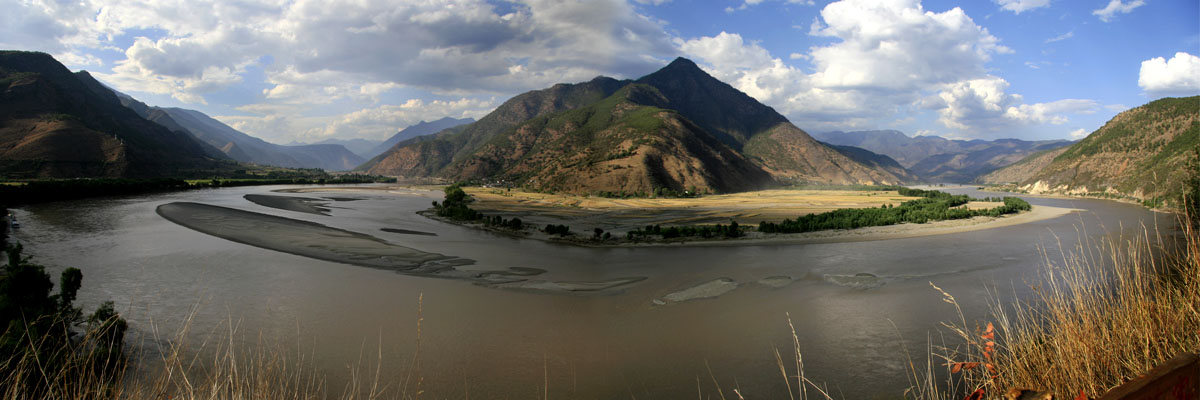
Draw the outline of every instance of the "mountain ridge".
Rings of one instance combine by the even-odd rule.
[[[76,75],[48,54],[38,52],[0,51],[0,161],[0,169],[6,177],[45,178],[78,177],[147,177],[182,176],[203,169],[215,167],[218,161],[209,155],[204,146],[185,133],[174,131],[145,119],[132,110],[125,108],[114,94],[99,89],[88,74]]]
[[[895,130],[842,132],[838,131],[817,133],[813,136],[826,143],[859,147],[876,153],[888,155],[922,180],[932,182],[968,183],[985,174],[1018,161],[1036,152],[1069,145],[1073,141],[1061,140],[1049,140],[1031,141],[1011,139],[983,140],[979,139],[967,140],[948,139],[937,136],[910,136]]]
[[[1018,184],[1022,189],[1032,193],[1086,194],[1103,193],[1135,198],[1156,205],[1175,207],[1190,173],[1200,174],[1196,169],[1200,163],[1197,159],[1200,145],[1200,95],[1182,98],[1162,98],[1122,112],[1085,138],[1053,157],[1052,161]]]
[[[677,191],[676,183],[685,181],[716,190],[732,190],[733,185],[697,178],[682,179],[698,168],[718,168],[707,161],[720,160],[750,180],[746,187],[763,187],[762,174],[742,171],[742,159],[771,177],[765,181],[789,183],[810,181],[841,184],[896,184],[903,180],[889,172],[864,165],[818,142],[771,108],[707,74],[690,60],[678,58],[660,70],[633,81],[599,77],[588,82],[556,85],[516,96],[473,124],[400,143],[389,152],[375,158],[359,168],[373,174],[409,176],[439,176],[452,179],[521,178],[523,183],[533,175],[513,174],[512,169],[523,162],[499,156],[497,137],[509,144],[521,143],[535,147],[558,141],[565,132],[588,134],[602,132],[601,137],[616,135],[605,125],[580,130],[587,124],[628,122],[618,116],[598,118],[561,114],[584,108],[597,112],[613,113],[613,107],[632,110],[649,106],[669,113],[663,114],[642,110],[650,115],[643,122],[670,129],[663,130],[660,144],[675,148],[655,150],[695,162],[679,166],[680,171],[655,172],[658,167],[645,167],[645,174],[657,173],[660,178],[648,179],[636,178],[643,192],[656,190],[645,185],[665,184]],[[564,190],[568,185],[573,192],[606,192],[629,189],[613,181],[601,182],[589,179],[595,174],[581,169],[576,171],[594,186],[547,184],[545,180],[534,181],[533,188],[543,190]],[[562,153],[602,151],[577,141],[574,148],[559,148]],[[735,153],[738,157],[714,155],[727,153],[711,144],[710,137]],[[547,129],[526,125],[530,121],[560,124]],[[543,154],[538,160],[555,163],[558,158]],[[628,89],[624,97],[616,100],[609,98],[619,91]],[[676,141],[684,131],[693,139]],[[639,145],[623,150],[628,153],[638,153]],[[599,108],[592,107],[603,102],[612,103]],[[488,155],[478,154],[486,146]],[[547,137],[543,142],[535,138],[543,135]]]

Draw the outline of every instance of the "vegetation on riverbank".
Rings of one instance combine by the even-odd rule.
[[[758,227],[758,232],[769,233],[799,233],[835,229],[853,229],[870,226],[881,226],[905,223],[914,223],[921,224],[932,221],[963,219],[979,216],[987,216],[996,217],[1031,210],[1031,205],[1024,200],[1014,197],[1003,197],[1003,205],[988,209],[974,210],[962,207],[972,200],[968,195],[953,195],[938,191],[925,191],[914,189],[906,189],[899,192],[904,195],[923,197],[920,199],[907,201],[897,206],[885,205],[879,208],[843,209],[817,214],[810,214],[792,219],[787,219],[779,223],[761,222]]]
[[[44,268],[21,256],[21,245],[6,247],[8,261],[0,278],[0,324],[4,329],[0,336],[0,396],[12,399],[37,398],[66,398],[79,399],[103,396],[120,384],[125,367],[124,340],[127,324],[115,311],[112,302],[105,302],[87,317],[73,303],[83,282],[82,271],[69,267],[61,273],[57,294],[51,294],[54,285]]]

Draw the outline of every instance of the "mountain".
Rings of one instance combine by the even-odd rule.
[[[325,144],[338,145],[342,146],[351,152],[357,155],[365,160],[379,153],[371,153],[376,147],[380,146],[381,142],[377,141],[359,138],[345,139],[329,138],[311,144]],[[305,145],[305,143],[292,143],[287,146]]]
[[[826,145],[845,156],[861,164],[877,169],[886,171],[894,175],[899,178],[904,182],[916,182],[920,178],[913,174],[892,158],[886,155],[876,153],[858,147],[834,145],[826,143],[821,143]]]
[[[1084,139],[1068,148],[1030,178],[1021,181],[1022,188],[1033,193],[1060,193],[1077,194],[1106,192],[1147,200],[1162,200],[1166,206],[1171,207],[1182,191],[1190,170],[1194,173],[1200,141],[1200,95],[1186,98],[1165,98],[1122,112]]]
[[[557,84],[550,88],[523,93],[507,101],[477,122],[444,130],[434,135],[420,136],[401,142],[390,150],[373,158],[356,169],[373,174],[412,177],[433,176],[456,159],[467,157],[470,153],[495,136],[516,127],[520,123],[539,116],[583,106],[608,97],[630,82],[604,77],[598,77],[589,82],[574,84]]]
[[[360,154],[365,158],[372,158],[381,154],[389,150],[397,144],[403,141],[417,137],[437,133],[446,129],[475,122],[474,118],[468,118],[458,119],[447,117],[431,122],[421,121],[417,124],[405,128],[383,142]]]
[[[1031,178],[1041,170],[1053,162],[1055,158],[1070,148],[1066,146],[1054,149],[1041,151],[1033,154],[1015,163],[980,176],[976,178],[975,182],[989,184],[1013,184],[1025,181]]]
[[[1016,139],[1001,139],[993,141],[979,140],[953,140],[935,136],[922,136],[910,137],[901,132],[892,130],[843,132],[836,131],[815,134],[817,139],[830,144],[858,147],[891,157],[924,181],[964,183],[971,182],[979,176],[1013,163],[1037,152],[1069,145],[1074,142],[1059,140],[1028,141]]]
[[[35,52],[0,51],[0,174],[8,178],[138,177],[185,176],[202,169],[215,167],[219,162],[209,155],[213,152],[189,136],[147,120],[125,107],[111,91],[98,90],[90,75],[73,73],[49,55]]]
[[[770,176],[717,138],[707,133],[676,111],[664,109],[667,101],[654,87],[632,83],[604,100],[580,108],[535,118],[520,125],[510,133],[494,138],[468,157],[447,167],[443,175],[456,180],[485,179],[500,179],[525,183],[537,189],[584,193],[597,191],[649,193],[662,187],[678,191],[727,192],[753,190],[771,182]]]
[[[632,82],[600,77],[586,83],[564,84],[516,96],[477,122],[405,141],[359,168],[374,174],[411,176],[438,176],[453,179],[503,179],[541,190],[562,190],[579,193],[610,191],[650,192],[663,187],[681,192],[691,187],[718,192],[746,190],[778,182],[865,183],[898,183],[904,180],[888,171],[864,165],[817,141],[769,107],[704,72],[690,60],[679,58],[660,70]]]
[[[291,168],[317,168],[334,171],[349,170],[362,163],[364,159],[338,144],[319,144],[287,146],[270,143],[243,133],[201,112],[187,109],[151,107],[125,94],[113,91],[123,105],[145,118],[175,130],[185,132],[201,142],[218,150],[220,154],[240,162]]]

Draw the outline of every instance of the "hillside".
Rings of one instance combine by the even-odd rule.
[[[996,184],[1013,184],[1025,181],[1031,178],[1039,171],[1048,165],[1059,155],[1066,151],[1070,146],[1048,150],[1044,150],[1033,154],[1015,163],[980,176],[976,178],[975,183]]]
[[[979,140],[953,140],[935,136],[922,136],[910,137],[899,131],[885,130],[883,131],[829,132],[816,134],[815,137],[824,142],[832,144],[858,147],[891,157],[922,180],[930,182],[943,182],[964,183],[973,181],[979,176],[1011,164],[1039,151],[1067,146],[1074,142],[1063,140],[1026,141],[1017,139]]]
[[[813,182],[843,184],[895,184],[905,180],[886,170],[864,165],[816,141],[769,107],[709,75],[689,60],[680,58],[658,71],[632,82],[600,77],[586,83],[557,85],[552,88],[518,95],[476,123],[399,143],[396,147],[359,168],[374,174],[409,176],[437,176],[455,179],[506,179],[544,189],[580,192],[607,192],[654,189],[654,185],[680,191],[691,185],[716,191],[742,190],[775,182]],[[633,153],[639,160],[608,163]],[[725,178],[751,179],[743,182],[720,182]],[[612,172],[635,165],[634,171]],[[600,163],[614,170],[600,172]],[[655,178],[640,178],[643,171]],[[625,117],[639,115],[635,122]],[[747,164],[760,172],[745,169]],[[621,89],[621,96],[611,97]]]
[[[1159,199],[1170,208],[1181,193],[1191,162],[1195,162],[1196,152],[1200,145],[1200,95],[1186,98],[1165,98],[1122,112],[1084,139],[1064,151],[1031,177],[1020,182],[1023,188],[1034,193],[1066,193],[1070,194],[1103,193],[1117,194],[1154,202]]]
[[[291,168],[317,168],[333,171],[349,170],[362,163],[364,159],[338,144],[317,144],[286,146],[270,143],[239,131],[198,111],[179,108],[163,108],[149,106],[125,94],[115,92],[122,104],[147,119],[177,131],[185,132],[201,142],[214,148],[229,158],[240,162]]]
[[[417,124],[404,128],[383,142],[375,146],[371,149],[361,154],[365,158],[369,159],[379,155],[389,150],[397,144],[406,140],[421,136],[437,133],[450,128],[475,122],[474,118],[468,118],[458,119],[445,117],[431,122],[421,121]]]
[[[849,158],[861,164],[888,172],[899,178],[904,182],[914,182],[919,181],[919,177],[909,171],[896,161],[889,156],[872,152],[868,150],[852,146],[843,146],[821,143]]]
[[[133,111],[123,106],[114,94],[98,90],[45,53],[13,51],[0,51],[0,161],[0,175],[10,178],[131,177],[182,176],[202,169],[214,167],[217,163],[206,151],[205,147],[184,133],[174,131],[143,118]]]
[[[523,93],[507,101],[493,111],[476,122],[442,131],[434,135],[417,137],[400,143],[389,151],[373,158],[357,168],[370,174],[412,177],[434,176],[453,161],[467,156],[495,136],[514,128],[519,124],[535,117],[580,107],[608,97],[629,82],[605,77],[598,77],[589,82],[574,84],[558,84],[550,88]]]
[[[377,147],[381,145],[380,141],[358,138],[346,139],[331,138],[311,143],[312,144],[329,144],[342,146],[351,152],[361,157],[365,160],[379,153],[371,153]],[[310,143],[302,143],[294,142],[287,145],[290,146],[302,146]]]
[[[764,186],[771,181],[770,177],[735,151],[676,112],[662,108],[667,102],[660,92],[647,85],[631,84],[602,101],[572,110],[535,118],[490,141],[471,156],[448,167],[445,176],[458,180],[481,179],[499,179],[524,183],[532,189],[583,193],[599,191],[649,194],[662,188],[678,192],[729,192],[750,190]]]

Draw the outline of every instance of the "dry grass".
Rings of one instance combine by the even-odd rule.
[[[233,320],[215,327],[198,343],[189,342],[195,310],[171,338],[162,340],[154,330],[147,341],[166,344],[157,349],[156,360],[132,358],[128,361],[97,359],[89,353],[74,351],[73,347],[64,346],[53,353],[67,358],[68,367],[58,371],[44,371],[33,350],[0,375],[0,398],[9,399],[192,399],[197,400],[280,399],[420,399],[423,392],[418,353],[414,355],[406,376],[380,376],[383,355],[381,351],[370,355],[360,352],[357,362],[348,366],[349,377],[341,389],[327,387],[324,372],[315,369],[312,354],[303,352],[301,344],[289,349],[276,340],[259,335],[252,343],[242,343],[245,338]],[[99,374],[82,367],[97,362],[110,363],[117,366],[110,374]],[[83,346],[95,345],[90,335],[82,339]],[[40,349],[43,343],[29,340],[30,349]],[[422,316],[418,312],[417,328],[419,333]],[[419,334],[416,348],[420,349]]]
[[[959,346],[931,348],[931,354],[947,361],[943,364],[930,363],[920,370],[913,366],[910,372],[918,379],[909,396],[922,399],[956,399],[980,389],[994,397],[1013,387],[1031,388],[1056,393],[1059,398],[1074,398],[1082,393],[1092,399],[1182,353],[1200,351],[1200,235],[1194,225],[1183,223],[1182,237],[1151,235],[1148,228],[1139,237],[1106,237],[1096,244],[1083,239],[1070,248],[1062,245],[1056,255],[1043,250],[1045,270],[1031,300],[1005,304],[993,301],[990,323],[972,328],[959,310],[958,321],[946,326]],[[942,291],[945,301],[958,307],[953,296]]]

